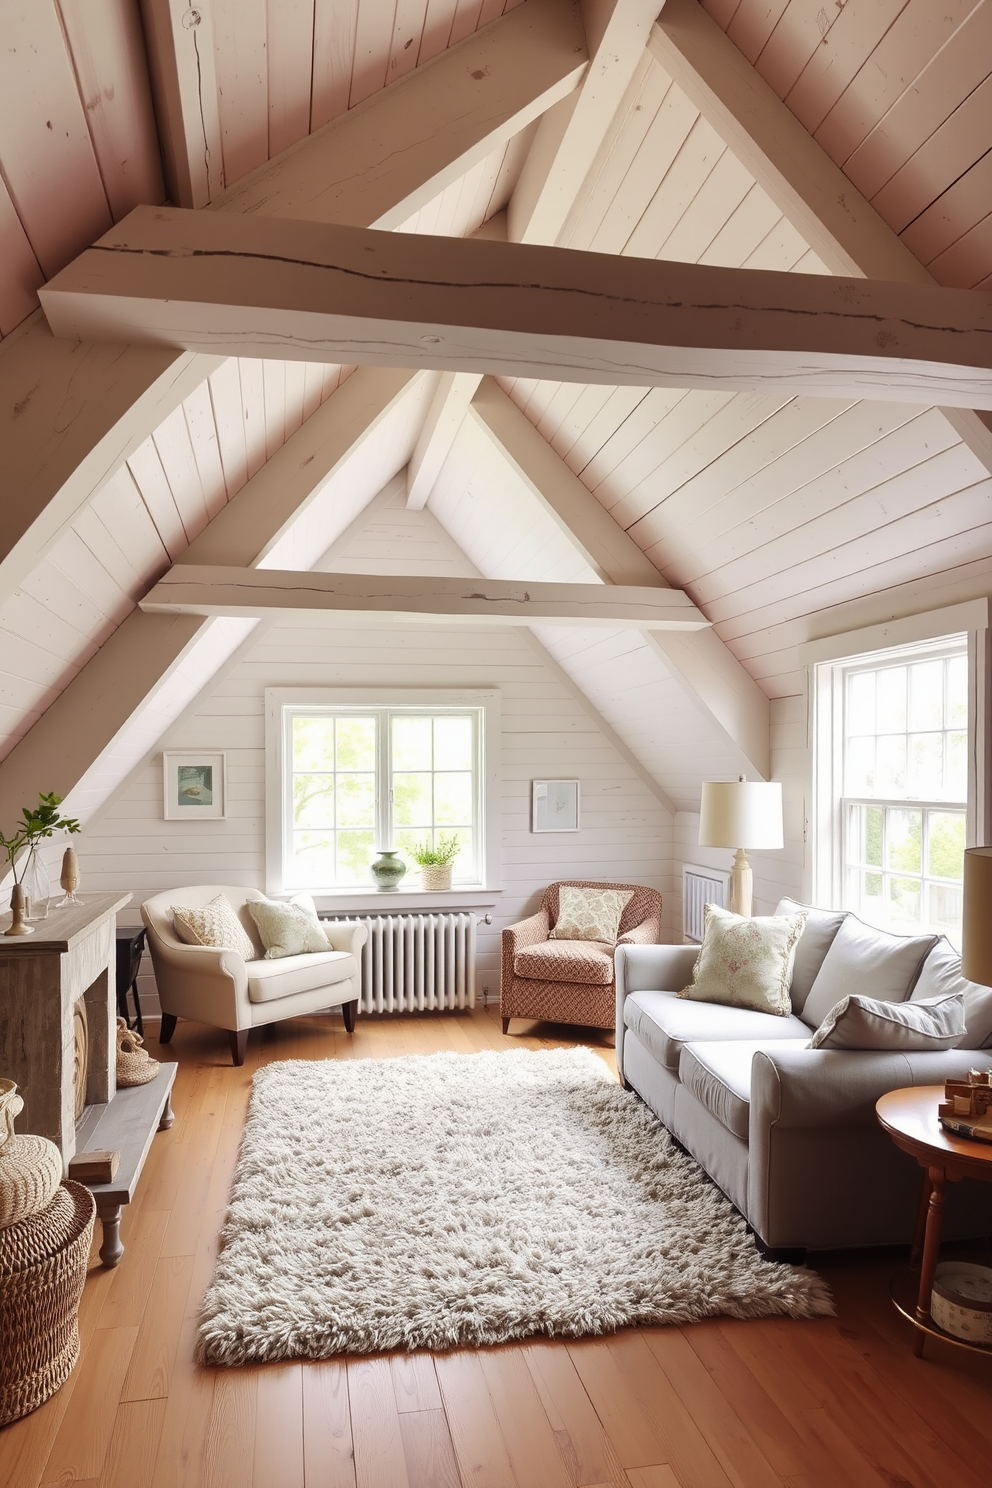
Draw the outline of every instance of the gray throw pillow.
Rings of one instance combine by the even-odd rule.
[[[803,1009],[802,1018],[812,1028],[818,1027],[837,1003],[851,993],[869,997],[877,1001],[902,1002],[909,998],[924,959],[937,940],[935,936],[902,937],[864,924],[849,913],[838,930],[818,972]]]
[[[932,1000],[896,1003],[876,1000],[858,995],[851,995],[841,1000],[828,1014],[811,1039],[809,1048],[844,1049],[904,1052],[926,1052],[957,1048],[965,1036],[964,997],[962,992],[954,992]]]
[[[808,995],[825,956],[847,914],[846,910],[830,910],[804,905],[786,896],[779,903],[775,911],[776,916],[799,913],[806,914],[805,926],[795,951],[791,989],[792,1010],[801,1015]]]
[[[992,1047],[992,988],[969,981],[962,974],[960,957],[945,937],[941,937],[925,960],[910,1000],[914,1002],[934,999],[952,992],[962,992],[964,1000],[965,1032],[961,1047],[977,1049]]]

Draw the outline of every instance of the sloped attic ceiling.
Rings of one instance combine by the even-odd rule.
[[[540,640],[676,805],[692,807],[701,777],[768,770],[768,700],[800,693],[797,647],[805,638],[988,591],[992,543],[988,506],[992,438],[985,416],[848,398],[597,385],[391,372],[52,341],[35,291],[134,205],[161,201],[463,237],[478,230],[614,255],[809,274],[840,273],[984,290],[992,286],[992,148],[987,101],[992,65],[991,1],[851,0],[827,13],[799,0],[667,0],[656,23],[657,2],[371,5],[339,0],[216,0],[183,25],[160,0],[46,0],[6,17],[0,83],[0,412],[8,489],[0,513],[0,814],[45,787],[63,791],[82,814],[94,811],[240,641],[244,624],[141,615],[138,601],[176,559],[308,568],[393,475],[409,464],[411,505],[427,505],[484,576],[669,583],[686,590],[714,625],[694,640],[544,629]]]

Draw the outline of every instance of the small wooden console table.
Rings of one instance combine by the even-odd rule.
[[[923,1086],[895,1090],[881,1097],[876,1105],[877,1119],[898,1147],[914,1157],[924,1172],[912,1256],[921,1266],[915,1311],[894,1295],[895,1306],[915,1327],[914,1353],[921,1357],[927,1335],[940,1338],[952,1344],[988,1353],[990,1349],[952,1336],[938,1327],[931,1316],[931,1295],[942,1235],[946,1184],[966,1177],[992,1183],[992,1145],[960,1137],[942,1128],[936,1110],[944,1097],[943,1086]]]

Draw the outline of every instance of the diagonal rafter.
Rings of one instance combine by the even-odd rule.
[[[933,286],[935,282],[926,270],[696,0],[668,0],[648,41],[651,53],[695,105],[833,274]],[[992,419],[987,412],[960,407],[944,407],[940,410],[975,456],[992,472]]]
[[[579,82],[587,61],[580,23],[570,7],[548,0],[527,0],[521,5],[252,173],[212,203],[220,212],[300,216],[316,220],[393,227],[571,91]],[[152,430],[216,367],[217,361],[121,344],[113,348],[55,340],[40,312],[0,344],[0,446],[4,451],[4,484],[18,495],[0,514],[0,600],[13,591],[68,522]]]

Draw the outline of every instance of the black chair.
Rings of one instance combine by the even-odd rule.
[[[116,931],[116,985],[118,1014],[125,1019],[129,1027],[136,1027],[139,1034],[143,1036],[143,1023],[139,999],[137,980],[141,960],[145,945],[146,932],[144,927],[119,927]],[[129,1016],[127,997],[129,989],[133,995],[134,1009],[134,1021]]]

